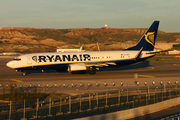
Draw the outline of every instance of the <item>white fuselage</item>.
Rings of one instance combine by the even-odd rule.
[[[54,65],[59,65],[79,63],[83,63],[87,64],[103,62],[118,61],[128,61],[132,59],[136,56],[139,51],[95,51],[91,52],[55,52],[43,53],[39,53],[27,54],[16,57],[15,59],[7,63],[7,66],[14,69],[21,69],[31,67],[45,66]],[[144,58],[152,56],[152,54],[146,54],[147,51],[142,51],[139,58]],[[51,68],[53,68],[52,66]]]

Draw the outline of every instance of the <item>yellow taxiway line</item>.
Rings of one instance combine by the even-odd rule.
[[[10,80],[18,82],[24,82],[19,80],[14,79],[10,79]]]
[[[180,66],[180,64],[172,64],[175,66]]]
[[[145,71],[154,70],[156,68],[152,67],[147,67],[145,68],[141,68],[135,70],[137,71]],[[130,70],[124,70],[121,72],[133,71],[133,69],[128,69]]]
[[[139,76],[151,78],[155,78],[155,76],[151,76],[143,75],[137,75]]]

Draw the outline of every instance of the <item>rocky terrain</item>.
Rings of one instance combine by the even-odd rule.
[[[109,41],[102,47],[101,48],[101,50],[119,50],[127,48],[132,46],[136,44],[147,29],[142,28],[136,29],[102,29],[104,28],[94,29],[83,28],[73,29],[38,29],[22,28],[14,29],[16,28],[12,28],[8,29],[0,29],[0,52],[13,52],[28,53],[43,52],[47,52],[56,51],[57,48],[63,49],[79,48],[82,44],[84,48],[84,49],[88,51],[93,51],[97,50],[97,43],[98,41],[100,47],[103,43],[109,39]],[[180,33],[166,33],[162,31],[159,30],[158,33],[155,48],[162,49],[162,50],[169,49],[173,49],[173,45],[175,45],[176,49],[180,49]]]

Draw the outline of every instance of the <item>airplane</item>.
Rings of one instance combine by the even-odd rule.
[[[155,56],[155,52],[153,52],[156,40],[157,33],[159,24],[159,21],[154,21],[147,31],[144,34],[137,44],[134,46],[123,50],[109,51],[101,51],[79,52],[54,52],[38,53],[26,54],[19,56],[15,57],[13,60],[9,61],[6,65],[10,68],[14,69],[18,72],[22,72],[23,77],[24,76],[28,74],[26,73],[29,71],[37,70],[41,70],[43,73],[44,71],[45,70],[66,71],[67,71],[71,73],[84,73],[89,72],[89,74],[95,74],[97,70],[102,67],[117,67],[124,66],[136,63],[142,61],[143,61],[154,56]]]

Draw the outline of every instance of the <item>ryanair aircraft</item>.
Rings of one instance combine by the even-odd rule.
[[[108,67],[123,66],[128,65],[142,61],[143,61],[151,57],[155,56],[155,52],[153,52],[155,44],[158,29],[159,23],[159,21],[154,21],[150,27],[145,33],[140,40],[137,45],[134,46],[124,50],[112,51],[102,51],[80,52],[55,52],[39,53],[27,54],[16,57],[14,59],[7,63],[7,66],[11,68],[16,70],[18,72],[23,72],[22,76],[23,75],[26,75],[26,72],[34,70],[41,70],[43,73],[45,69],[46,70],[67,71],[71,73],[78,73],[78,72],[82,73],[82,72],[86,73],[88,70],[89,74],[95,74],[97,70],[101,67]]]

